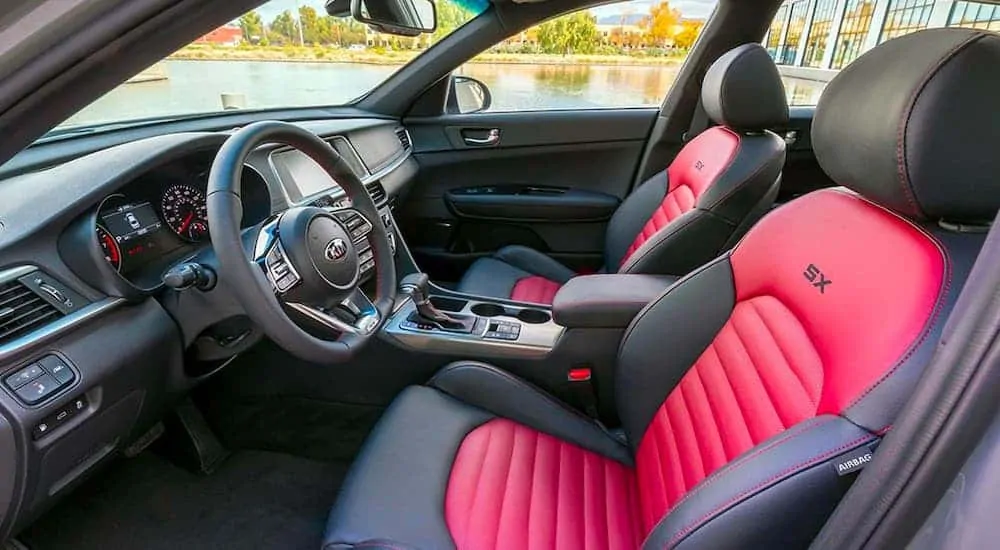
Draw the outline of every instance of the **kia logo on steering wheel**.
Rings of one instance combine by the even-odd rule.
[[[347,253],[348,247],[346,242],[340,238],[336,238],[329,242],[325,249],[324,253],[327,260],[335,262],[343,259]]]

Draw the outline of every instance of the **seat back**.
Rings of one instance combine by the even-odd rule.
[[[817,109],[812,138],[822,167],[837,181],[850,188],[816,191],[768,213],[732,250],[681,280],[635,318],[622,345],[616,377],[619,412],[636,457],[636,475],[646,548],[805,547],[817,533],[850,484],[851,477],[840,474],[888,432],[937,345],[946,318],[982,244],[984,234],[951,229],[992,216],[1000,206],[1000,159],[989,153],[1000,144],[1000,124],[977,132],[962,115],[1000,112],[993,100],[1000,91],[1000,78],[973,70],[1000,64],[1000,36],[973,30],[947,29],[914,34],[888,42],[861,57],[831,82]],[[981,159],[972,173],[961,164],[974,157]],[[954,95],[962,94],[962,107],[955,108]]]
[[[702,103],[709,117],[721,124],[699,134],[684,147],[667,169],[644,183],[626,199],[610,221],[606,241],[605,259],[607,271],[683,275],[717,256],[768,210],[777,194],[785,152],[785,141],[767,129],[787,123],[788,109],[780,76],[772,60],[759,44],[746,44],[726,53],[711,66],[703,82]]]

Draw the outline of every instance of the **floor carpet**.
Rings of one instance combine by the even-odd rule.
[[[304,549],[315,550],[319,548],[326,518],[347,468],[347,463],[322,462],[278,453],[258,451],[237,451],[228,458],[213,475],[203,476],[191,473],[150,452],[133,459],[119,461],[80,487],[17,537],[32,550],[144,549]]]

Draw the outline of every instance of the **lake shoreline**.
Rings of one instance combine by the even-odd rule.
[[[167,57],[166,60],[196,61],[229,61],[275,63],[312,63],[398,66],[405,65],[417,55],[401,55],[389,57],[374,55],[355,55],[351,52],[335,50],[338,55],[327,57],[312,57],[279,55],[285,52],[266,52],[273,55],[253,55],[253,51],[236,50],[224,53],[200,51],[186,52],[178,52]],[[488,53],[466,62],[472,64],[531,65],[569,66],[575,65],[606,66],[665,67],[683,64],[683,59],[676,57],[654,57],[646,58],[623,56],[577,55],[558,56],[542,54],[492,54]]]

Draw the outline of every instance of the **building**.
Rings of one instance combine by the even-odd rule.
[[[828,81],[836,71],[846,66],[864,52],[889,39],[927,28],[954,26],[993,30],[1000,30],[1000,5],[950,0],[788,0],[780,6],[763,43],[785,75]]]
[[[243,34],[241,28],[235,25],[224,25],[195,40],[195,43],[220,45],[229,46],[238,46],[243,40]]]

